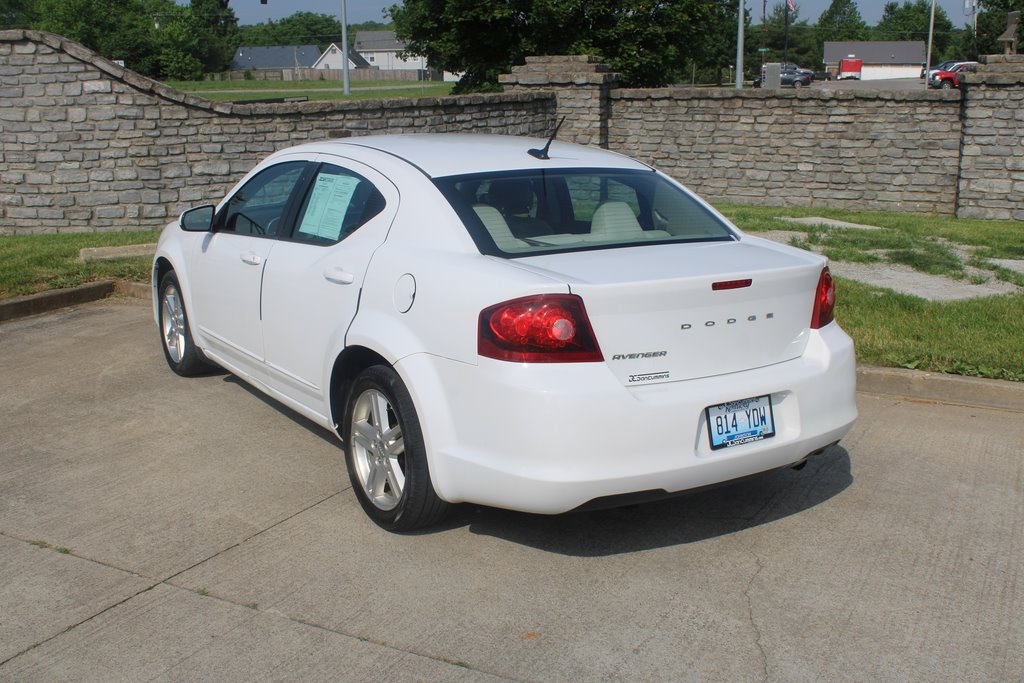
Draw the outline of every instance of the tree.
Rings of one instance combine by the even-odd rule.
[[[426,57],[428,64],[435,69],[464,73],[455,90],[462,91],[497,89],[497,74],[523,59],[525,48],[525,10],[529,0],[508,0],[492,3],[469,0],[409,0],[401,6],[394,5],[389,10],[398,37],[406,42],[408,53]]]
[[[973,49],[966,49],[964,53],[973,56],[988,54],[1003,54],[1004,44],[997,38],[1005,31],[1007,24],[1007,13],[1011,11],[1024,11],[1024,0],[983,0],[982,10],[977,17],[977,39]],[[1018,28],[1018,50],[1021,44],[1021,32]],[[972,39],[975,31],[971,26],[968,30]]]
[[[191,14],[195,21],[194,25],[197,32],[199,54],[197,56],[202,64],[204,72],[218,72],[228,69],[239,44],[237,21],[232,9],[228,6],[229,0],[191,0]]]
[[[667,2],[659,0],[406,0],[403,6],[394,5],[388,10],[398,36],[407,43],[407,53],[424,56],[433,68],[465,73],[456,90],[461,91],[497,89],[497,75],[523,60],[526,55],[587,53],[601,56],[632,85],[661,85],[682,77],[687,60],[700,59],[718,36],[709,34],[708,26],[714,24],[716,0],[693,0],[689,2]]]
[[[868,39],[868,29],[859,12],[855,0],[832,0],[831,4],[821,15],[816,24],[818,40],[822,43],[832,41],[860,41]]]
[[[240,44],[248,46],[299,45],[316,44],[322,52],[332,43],[340,43],[341,26],[339,18],[330,15],[307,12],[298,12],[277,22],[270,21],[266,23],[240,27]]]
[[[730,68],[735,66],[736,53],[737,14],[739,3],[735,0],[714,0],[710,7],[710,17],[705,25],[706,35],[719,38],[715,40],[706,40],[701,54],[697,56],[707,75],[704,79],[720,84],[723,76]],[[751,40],[746,37],[750,26],[748,9],[744,17],[745,44],[750,44]],[[745,50],[744,59],[745,65],[749,67],[747,55]],[[749,72],[750,68],[744,69]]]
[[[895,1],[886,3],[880,21],[870,33],[873,40],[884,41],[918,41],[927,42],[931,17],[931,0],[905,0],[901,6]],[[954,38],[953,25],[946,12],[937,4],[935,14],[933,45],[933,57],[947,54],[948,49]]]
[[[34,0],[0,0],[0,30],[13,29],[23,29],[29,27],[32,23],[35,17],[35,4]]]
[[[202,78],[204,64],[203,59],[213,54],[219,55],[219,61],[210,62],[223,69],[224,54],[229,62],[235,47],[230,41],[235,19],[229,9],[226,18],[220,7],[226,7],[227,0],[199,0],[191,7],[181,6],[173,0],[0,0],[0,15],[6,20],[9,14],[22,23],[21,27],[53,32],[76,41],[110,59],[123,60],[128,68],[150,77],[189,80]],[[227,27],[222,37],[211,28],[211,18],[214,26],[221,25]]]
[[[153,42],[154,23],[150,15],[156,0],[44,0],[36,0],[34,10],[35,19],[31,28],[52,32],[74,40],[111,59],[121,60],[132,69],[147,75],[155,75],[156,57]],[[166,5],[174,5],[173,0],[166,0]]]
[[[786,29],[787,11],[784,0],[773,6],[770,13],[765,19],[763,27],[765,46],[769,51],[766,55],[767,61],[783,61],[784,55],[786,60],[808,68],[816,68],[820,65],[822,48],[816,37],[817,33],[816,29],[800,18],[800,6],[794,11],[788,11],[788,38]]]
[[[156,54],[156,72],[162,78],[173,80],[200,80],[203,76],[203,66],[199,56],[202,52],[200,45],[200,35],[195,18],[189,8],[175,4],[172,6],[164,6],[164,11],[157,18],[158,29],[155,34],[154,47]]]

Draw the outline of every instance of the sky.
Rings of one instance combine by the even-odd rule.
[[[277,21],[294,13],[302,11],[340,16],[342,0],[267,0],[267,4],[261,4],[259,0],[230,0],[230,6],[241,24],[255,24],[272,20]],[[346,0],[346,17],[349,23],[359,23],[369,21],[388,21],[383,18],[382,11],[393,4],[400,4],[401,0]],[[822,12],[829,7],[831,0],[795,0],[800,14],[800,19],[815,23]],[[880,19],[886,0],[859,0],[857,4],[862,18],[869,25],[875,25]],[[970,22],[963,10],[963,0],[937,0],[937,6],[943,7],[955,27],[961,27]],[[760,24],[763,0],[745,0],[753,24]],[[768,0],[768,13],[776,3],[781,0]],[[902,5],[905,0],[896,0]],[[177,0],[183,4],[185,0]]]

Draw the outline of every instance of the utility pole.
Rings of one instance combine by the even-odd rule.
[[[935,10],[935,0],[932,0],[931,5],[931,11],[928,42],[926,58],[926,63],[924,83],[925,90],[927,91],[929,87],[929,83],[931,64],[931,56],[933,41]]]
[[[788,41],[789,21],[790,7],[794,0],[786,0],[785,5],[784,47],[783,58],[783,64],[788,63]]]
[[[767,45],[766,30],[766,14],[767,0],[763,0],[762,11],[761,34],[761,43],[762,65],[766,60]]]
[[[348,96],[351,92],[350,88],[349,69],[349,54],[347,30],[347,13],[346,0],[341,0],[341,22],[343,62],[343,93]]]
[[[743,85],[744,30],[745,18],[745,4],[744,0],[739,0],[738,5],[738,18],[737,41],[735,89],[742,89]]]

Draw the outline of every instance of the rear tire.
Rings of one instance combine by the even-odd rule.
[[[169,367],[178,375],[188,377],[209,373],[217,368],[203,357],[193,341],[180,287],[174,271],[169,271],[161,278],[159,286],[159,327],[164,355]]]
[[[390,531],[408,531],[435,524],[448,514],[452,506],[438,497],[431,482],[422,433],[410,394],[396,372],[391,367],[376,365],[365,370],[355,379],[342,424],[342,438],[346,453],[346,462],[352,486],[364,511],[378,525]]]

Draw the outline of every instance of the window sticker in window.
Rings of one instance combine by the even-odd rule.
[[[330,241],[338,241],[341,236],[345,216],[360,179],[350,176],[321,173],[316,180],[301,224],[298,229],[299,234],[313,237],[319,240]]]

